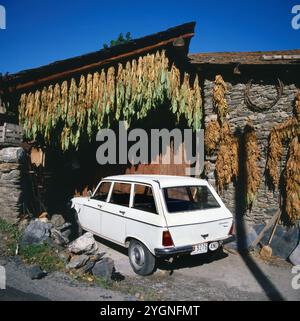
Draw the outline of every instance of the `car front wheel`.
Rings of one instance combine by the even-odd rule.
[[[136,240],[131,240],[130,243],[128,252],[129,256],[129,260],[132,267],[135,273],[141,275],[145,276],[153,273],[153,272],[155,268],[156,261],[155,257],[147,248],[144,244]]]

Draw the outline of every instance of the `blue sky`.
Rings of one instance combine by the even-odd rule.
[[[6,7],[7,30],[0,30],[0,72],[14,72],[43,65],[55,61],[102,49],[103,43],[115,38],[121,32],[125,33],[129,31],[136,38],[163,30],[176,25],[191,21],[197,21],[196,34],[191,43],[190,52],[239,51],[270,50],[291,49],[300,48],[300,30],[294,30],[291,26],[291,20],[293,16],[291,12],[293,5],[300,4],[300,0],[227,0],[223,1],[213,0],[191,0],[187,1],[165,0],[132,1],[72,0],[0,0],[0,4]]]

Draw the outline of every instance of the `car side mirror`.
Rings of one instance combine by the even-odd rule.
[[[93,194],[91,190],[87,190],[89,191],[87,193],[89,198],[91,198]]]

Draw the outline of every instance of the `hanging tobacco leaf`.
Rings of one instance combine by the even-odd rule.
[[[171,111],[176,114],[178,121],[182,115],[187,119],[188,125],[195,130],[201,128],[202,112],[201,90],[199,85],[198,76],[194,77],[193,87],[190,83],[190,75],[185,73],[182,85],[179,69],[173,64],[169,71],[169,61],[164,51],[158,51],[154,54],[149,54],[139,57],[138,62],[135,60],[127,61],[125,66],[119,63],[117,71],[113,66],[92,74],[82,75],[78,84],[73,77],[69,83],[65,80],[61,84],[57,83],[43,88],[42,92],[38,91],[21,95],[19,103],[19,116],[26,138],[36,139],[39,133],[44,139],[44,144],[60,145],[63,151],[73,147],[78,150],[81,136],[85,135],[91,140],[93,134],[97,129],[108,126],[111,118],[116,120],[123,119],[130,125],[132,119],[141,119],[146,117],[149,112],[169,100]],[[62,132],[57,135],[55,133],[56,128],[62,128]],[[55,142],[56,137],[60,137],[58,142]],[[114,117],[110,117],[114,113]]]
[[[68,82],[66,81],[64,81],[61,86],[61,110],[62,108],[61,116],[62,120],[66,121],[66,117],[68,112]]]
[[[271,131],[269,139],[269,149],[267,158],[266,169],[266,174],[269,179],[270,182],[274,188],[278,188],[279,179],[278,166],[279,163],[281,159],[283,152],[282,138],[281,137],[278,131],[274,128]]]
[[[284,122],[274,127],[271,131],[269,141],[267,161],[266,168],[266,174],[271,184],[270,188],[275,189],[273,188],[278,188],[279,178],[279,172],[278,165],[281,160],[283,152],[283,145],[284,143],[288,144],[293,138],[300,134],[300,126],[298,121],[296,117],[290,117]]]
[[[87,76],[86,85],[86,106],[85,106],[87,109],[91,109],[93,106],[93,75],[89,73]]]
[[[221,123],[223,123],[226,117],[227,111],[227,103],[226,98],[227,90],[227,86],[223,79],[221,75],[217,75],[215,78],[215,84],[213,90],[213,102],[215,107],[217,111],[217,113]]]
[[[233,179],[238,176],[238,142],[237,138],[232,134],[229,124],[225,121],[221,129],[220,148],[217,156],[216,165],[216,171],[217,187],[220,192],[224,192],[223,191]]]
[[[216,149],[218,144],[219,144],[221,136],[221,132],[220,131],[221,129],[218,121],[216,120],[211,120],[208,124],[205,130],[204,142],[205,146],[205,150],[209,155],[213,153]]]
[[[298,137],[294,137],[289,147],[288,158],[285,171],[285,182],[286,202],[285,200],[286,207],[286,211],[292,224],[295,224],[298,219],[300,219],[300,146]]]
[[[300,90],[299,90],[296,95],[295,102],[295,109],[294,111],[295,117],[299,123],[300,121]]]
[[[256,198],[256,196],[261,180],[261,175],[258,163],[260,157],[260,153],[257,141],[255,130],[251,121],[249,121],[246,126],[245,131],[244,137],[245,143],[245,160],[246,182],[245,180],[246,200],[247,208],[251,210]]]

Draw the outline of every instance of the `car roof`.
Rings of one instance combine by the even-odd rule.
[[[108,180],[114,180],[132,182],[136,182],[148,184],[153,184],[151,183],[155,182],[159,184],[161,188],[168,187],[180,186],[195,185],[207,185],[207,181],[206,181],[202,179],[185,176],[161,175],[132,174],[126,174],[124,175],[118,175],[106,177],[103,179]]]

